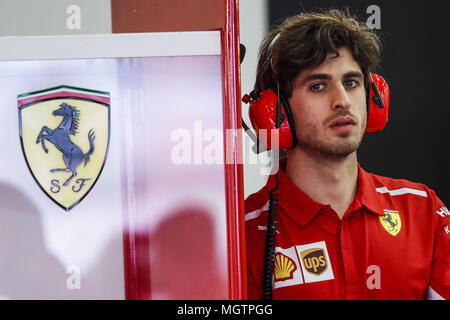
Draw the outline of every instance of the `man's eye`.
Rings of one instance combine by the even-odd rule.
[[[326,86],[322,83],[318,83],[311,86],[311,88],[312,91],[319,91],[324,89],[325,87]]]
[[[359,82],[355,80],[346,80],[345,82],[344,80],[344,85],[348,87],[357,87],[359,84]]]

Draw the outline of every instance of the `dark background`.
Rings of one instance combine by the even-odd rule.
[[[381,29],[375,30],[382,42],[382,52],[380,66],[376,72],[386,79],[390,87],[390,110],[388,123],[384,131],[365,135],[358,153],[358,160],[364,169],[373,173],[394,178],[406,179],[425,184],[436,192],[445,205],[450,205],[450,173],[449,130],[450,109],[449,96],[450,92],[449,81],[449,23],[448,17],[449,7],[446,1],[431,1],[424,2],[381,0],[301,0],[269,0],[269,22],[271,27],[278,25],[286,18],[304,11],[321,10],[328,8],[347,9],[362,21],[366,21],[373,13],[365,13],[370,5],[378,5],[381,10]]]

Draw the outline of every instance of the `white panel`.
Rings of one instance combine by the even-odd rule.
[[[0,38],[0,48],[11,43],[14,54],[1,51],[2,59],[24,59],[30,61],[0,61],[0,125],[3,133],[0,142],[0,299],[124,299],[123,221],[124,207],[129,212],[139,210],[138,232],[149,232],[152,247],[159,242],[162,247],[151,248],[153,298],[177,298],[177,294],[189,287],[189,296],[200,298],[224,298],[228,296],[225,194],[224,168],[222,163],[207,164],[203,155],[210,144],[205,137],[207,132],[223,132],[223,118],[220,49],[220,32],[203,33],[203,41],[198,37],[199,33],[177,34],[136,35],[134,44],[123,50],[129,44],[128,39],[119,37],[110,45],[104,36],[53,37],[39,38],[50,46],[42,51],[31,38]],[[105,168],[93,189],[74,209],[67,213],[48,198],[34,180],[28,169],[20,146],[17,103],[17,95],[63,85],[111,92],[111,140]],[[172,151],[177,142],[172,139],[172,133],[178,129],[186,130],[192,139],[193,163],[176,165],[171,157]],[[163,241],[174,219],[180,227],[183,217],[189,217],[194,209],[194,227],[205,226],[202,230],[190,229],[196,237],[174,238],[175,242]],[[187,274],[170,272],[169,263],[175,266],[171,254],[181,255],[186,252],[191,253],[182,265]],[[71,289],[66,285],[75,269],[81,273],[81,289]],[[182,246],[191,243],[192,238],[208,240],[201,243],[202,250],[191,251]],[[128,58],[112,59],[70,59],[90,55],[98,57],[111,56],[123,56]],[[86,48],[70,53],[70,48],[74,48],[72,40],[98,49]],[[200,163],[195,163],[195,147],[200,148]],[[223,140],[219,139],[219,151],[223,146]],[[160,55],[174,55],[178,57],[157,57]],[[26,52],[20,53],[20,48],[27,48]],[[35,61],[43,58],[56,60]],[[147,58],[135,58],[142,55]]]
[[[197,32],[172,32],[150,33],[94,35],[60,36],[46,36],[0,37],[0,60],[39,60],[62,59],[101,58],[168,56],[215,55],[220,55],[220,31],[199,31]]]
[[[124,299],[122,232],[121,200],[120,151],[116,143],[117,139],[111,139],[111,144],[106,165],[96,185],[83,201],[68,213],[52,202],[36,183],[27,167],[20,145],[18,123],[17,94],[49,88],[63,84],[111,92],[112,138],[120,135],[120,119],[117,115],[118,109],[118,92],[116,72],[116,60],[74,60],[72,61],[58,61],[55,66],[52,61],[0,62],[0,126],[6,130],[0,145],[0,229],[0,297],[16,299],[93,299],[97,298],[114,299]],[[71,266],[79,267],[81,278],[81,289],[69,289],[65,283],[70,278]],[[55,67],[59,68],[58,73],[47,72]],[[1,71],[5,69],[10,70],[6,75]]]

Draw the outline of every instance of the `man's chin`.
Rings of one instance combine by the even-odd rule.
[[[353,140],[351,141],[337,141],[333,143],[311,143],[303,144],[299,143],[299,147],[301,148],[312,156],[327,159],[341,160],[346,158],[357,150],[361,143],[361,139]]]
[[[353,134],[350,132],[340,132],[342,133],[338,133],[337,136],[342,138],[346,138],[351,136]]]
[[[336,158],[345,158],[351,154],[356,151],[359,145],[352,144],[348,143],[349,144],[344,144],[336,145],[331,148],[327,150],[324,150],[324,153],[331,157]]]

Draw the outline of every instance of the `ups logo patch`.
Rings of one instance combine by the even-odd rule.
[[[328,267],[327,260],[325,256],[324,250],[321,248],[313,248],[308,250],[301,252],[301,257],[306,271],[312,274],[316,275],[320,275],[326,271]]]

